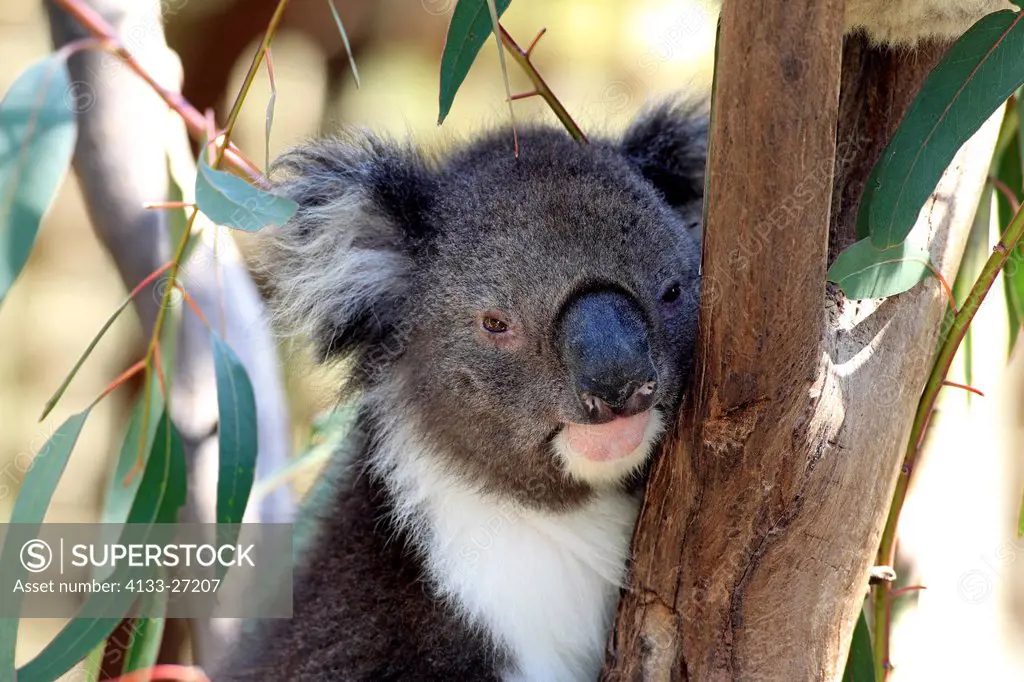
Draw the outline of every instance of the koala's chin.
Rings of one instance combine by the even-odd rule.
[[[648,459],[664,430],[664,418],[661,409],[653,408],[647,411],[609,423],[596,425],[567,423],[553,440],[553,448],[561,464],[569,475],[581,481],[597,486],[622,483],[636,473]]]

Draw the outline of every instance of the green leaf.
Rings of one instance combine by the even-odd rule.
[[[146,463],[153,447],[164,409],[164,400],[155,377],[149,375],[145,390],[138,398],[132,409],[127,430],[121,446],[117,461],[108,479],[101,523],[116,524],[125,523],[142,481],[142,476],[137,475],[129,479],[130,474],[139,462]],[[149,415],[146,421],[147,429],[144,437],[141,431],[147,391],[149,395]]]
[[[229,173],[210,168],[203,153],[200,157],[197,169],[195,191],[197,207],[215,223],[249,232],[255,232],[269,224],[283,225],[292,217],[298,208],[296,203],[290,199],[264,191]]]
[[[212,333],[211,338],[216,379],[219,416],[219,464],[216,519],[218,524],[241,524],[253,482],[258,448],[256,404],[252,387],[244,366],[228,345],[217,334]]]
[[[53,682],[84,658],[112,633],[137,597],[134,593],[123,591],[115,594],[99,593],[91,595],[80,610],[102,616],[79,616],[66,625],[48,645],[33,659],[17,671],[17,679],[33,682]],[[160,419],[152,451],[149,456],[139,489],[127,519],[127,523],[150,525],[176,522],[179,510],[185,503],[187,485],[184,452],[180,437],[165,412]],[[127,564],[120,564],[109,579],[118,583],[126,580],[132,570]],[[131,541],[144,544],[148,535],[136,532],[131,535]]]
[[[68,99],[72,93],[63,57],[52,55],[30,67],[18,77],[0,102],[0,304],[27,261],[39,229],[41,220],[56,192],[69,166],[76,138],[75,102]]]
[[[41,523],[79,435],[89,414],[89,409],[68,418],[51,437],[36,456],[25,478],[13,509],[9,523],[28,524]]]
[[[874,668],[870,633],[865,614],[862,610],[855,627],[848,657],[843,677],[843,682],[876,682]]]
[[[103,641],[92,650],[83,662],[83,679],[88,682],[100,679],[104,654],[106,647],[106,641]]]
[[[147,461],[140,485],[126,522],[132,524],[172,523],[176,521],[178,511],[186,502],[186,474],[184,449],[179,435],[171,422],[168,414],[164,412],[158,421],[157,433],[153,440],[153,449]]]
[[[138,618],[132,621],[133,633],[126,652],[122,675],[133,671],[147,669],[156,664],[163,637],[168,596],[167,592],[149,592],[142,598],[145,603],[143,613],[157,614],[152,617]]]
[[[1017,533],[1019,538],[1024,538],[1024,495],[1022,495],[1021,505],[1019,510],[1018,519]]]
[[[118,618],[75,618],[63,628],[51,642],[32,660],[17,670],[16,680],[30,682],[53,682],[85,658],[111,635],[122,619]]]
[[[34,536],[35,530],[42,522],[58,483],[65,469],[71,453],[89,414],[87,410],[68,418],[51,437],[36,456],[22,483],[20,491],[16,499],[9,523],[25,525],[18,528],[9,527],[0,556],[3,564],[12,573],[3,576],[12,583],[21,578],[26,570],[19,561],[14,561],[9,558],[21,551],[21,547]],[[14,619],[0,619],[0,679],[7,677],[14,668],[18,621]],[[19,605],[25,593],[15,592],[4,597],[5,601],[12,601]]]
[[[459,0],[455,8],[449,26],[441,62],[440,73],[439,113],[438,124],[441,124],[449,112],[456,94],[480,50],[486,41],[493,33],[493,27],[487,0]],[[499,18],[510,5],[511,0],[496,0],[496,8]]]
[[[189,226],[188,215],[191,209],[185,208],[164,209],[163,213],[167,216],[167,224],[170,248],[170,253],[173,253]],[[168,203],[184,202],[184,197],[183,191],[178,182],[170,155],[168,155],[168,180],[167,199]],[[193,234],[183,253],[181,263],[187,262],[198,241]]]
[[[898,294],[908,290],[932,273],[928,252],[910,246],[906,242],[885,250],[876,249],[868,239],[864,239],[843,250],[827,273],[827,280],[838,284],[850,299],[880,298]]]
[[[216,513],[218,543],[232,544],[236,541],[253,484],[258,447],[257,413],[253,389],[244,367],[230,347],[215,333],[211,333],[211,338],[217,389],[219,420],[218,434],[219,454]],[[228,568],[218,563],[216,574],[218,578],[223,578]]]
[[[901,243],[915,224],[921,208],[960,147],[1024,81],[1024,15],[1007,10],[985,16],[960,38],[928,77],[872,172],[867,185],[867,201],[862,200],[860,212],[868,211],[867,222],[871,240],[876,247],[883,248]]]

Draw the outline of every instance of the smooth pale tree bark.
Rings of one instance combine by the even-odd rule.
[[[609,644],[603,680],[832,680],[841,675],[855,620],[861,608],[917,402],[931,365],[947,300],[935,279],[881,302],[851,302],[825,283],[826,263],[853,240],[856,210],[867,175],[927,72],[945,50],[941,44],[900,52],[870,48],[861,36],[842,41],[843,0],[726,0],[722,10],[709,159],[699,346],[693,386],[678,425],[652,472],[634,539],[634,563]],[[955,273],[991,156],[999,121],[991,121],[961,151],[920,215],[920,236],[929,240],[932,260],[949,281]]]

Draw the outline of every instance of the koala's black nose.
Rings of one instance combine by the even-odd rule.
[[[590,422],[599,423],[609,421],[617,416],[629,416],[649,408],[653,403],[657,385],[657,374],[650,355],[646,320],[638,305],[627,295],[613,291],[600,291],[586,294],[570,302],[562,312],[560,324],[562,353],[578,396]]]

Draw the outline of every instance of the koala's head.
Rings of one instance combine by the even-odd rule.
[[[594,487],[620,484],[642,465],[677,408],[688,379],[698,311],[699,228],[706,143],[702,118],[681,107],[666,106],[639,119],[621,140],[577,144],[561,130],[537,128],[519,132],[520,156],[514,158],[507,131],[477,140],[443,160],[428,163],[417,152],[370,137],[320,142],[291,151],[277,164],[284,176],[278,187],[300,204],[295,219],[274,234],[265,262],[279,313],[304,327],[324,359],[347,358],[381,423],[403,423],[445,470],[457,472],[473,483],[533,504],[563,506],[586,497]]]

